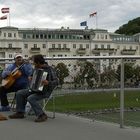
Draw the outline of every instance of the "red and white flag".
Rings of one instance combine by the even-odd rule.
[[[97,15],[97,12],[94,12],[90,14],[89,17],[93,17],[93,16]]]
[[[11,8],[2,8],[1,11],[3,13],[9,13],[10,9]]]
[[[7,19],[7,15],[3,15],[5,16],[0,17],[0,20],[4,20]]]

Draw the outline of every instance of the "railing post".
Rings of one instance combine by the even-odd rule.
[[[123,128],[124,126],[124,60],[125,59],[121,58],[121,73],[120,82],[121,86],[120,93],[120,128]]]

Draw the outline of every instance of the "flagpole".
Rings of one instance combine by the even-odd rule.
[[[98,22],[97,13],[96,16],[96,30],[98,27]]]
[[[3,20],[3,19],[7,19],[7,27],[8,26],[10,26],[10,9],[9,7],[3,7],[5,8],[1,8],[1,12],[4,14],[9,13],[9,14],[6,15],[1,17],[0,19]],[[9,16],[9,18],[8,18],[7,16]],[[9,19],[9,21],[8,20]],[[9,25],[8,25],[8,24],[9,24]]]
[[[95,21],[96,19],[95,24],[97,25],[95,25],[97,30],[98,26],[98,22],[97,15],[97,11],[92,13],[88,16],[91,17],[95,17],[96,18]]]
[[[8,25],[8,17],[7,19],[7,27]]]
[[[10,25],[10,10],[9,12],[9,27]]]

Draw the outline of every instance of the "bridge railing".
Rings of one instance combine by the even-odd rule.
[[[52,57],[45,58],[48,63],[55,68],[60,81],[58,90],[57,95],[72,95],[83,94],[87,93],[93,94],[99,96],[99,92],[102,96],[97,100],[92,101],[99,105],[95,110],[94,115],[95,119],[103,118],[103,120],[108,120],[112,119],[113,122],[118,122],[121,128],[124,128],[125,123],[130,122],[128,125],[135,124],[139,127],[140,121],[136,120],[131,120],[131,115],[133,118],[137,118],[135,114],[139,114],[139,107],[140,107],[139,103],[140,97],[139,93],[140,87],[140,56],[92,56],[92,57],[89,56],[85,57],[58,57],[50,58]],[[0,64],[3,70],[5,66],[13,61],[12,59],[0,58]],[[92,110],[90,106],[86,111],[86,113],[92,114]],[[115,112],[118,121],[114,120]],[[110,98],[110,104],[105,103]],[[125,117],[125,116],[129,111],[129,115]],[[106,99],[106,101],[103,101],[103,98]],[[108,93],[111,94],[108,97]],[[81,111],[80,113],[84,116]]]

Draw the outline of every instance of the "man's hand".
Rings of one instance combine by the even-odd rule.
[[[31,81],[32,79],[31,75],[30,77],[29,75],[28,80]]]
[[[44,85],[48,85],[49,81],[48,83],[48,80],[43,80],[42,83]]]

